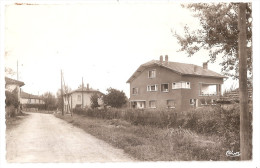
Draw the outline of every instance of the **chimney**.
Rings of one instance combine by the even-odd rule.
[[[203,69],[208,69],[208,62],[204,62],[203,65]]]
[[[87,82],[87,90],[89,90],[89,84]]]
[[[160,58],[160,62],[162,65],[163,60],[163,56],[161,54]]]
[[[165,62],[168,63],[168,55],[165,55]]]

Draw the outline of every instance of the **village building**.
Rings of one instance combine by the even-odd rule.
[[[12,79],[8,77],[5,77],[5,91],[11,92],[12,93],[16,95],[17,97],[18,103],[18,107],[16,112],[19,113],[20,111],[21,94],[21,87],[25,85],[24,82],[18,80]]]
[[[162,55],[159,60],[153,60],[148,62],[141,65],[127,81],[130,85],[130,108],[173,108],[179,111],[183,111],[187,110],[191,108],[195,108],[210,104],[215,104],[215,100],[221,96],[221,90],[223,82],[224,76],[208,69],[207,63],[203,63],[203,67],[195,65],[168,61],[168,56],[166,55],[164,61]]]
[[[30,104],[45,104],[42,97],[35,95],[34,95],[21,91],[21,104],[25,105]]]
[[[14,91],[17,95],[18,101],[21,102],[21,87],[25,85],[24,82],[18,80],[12,79],[8,77],[5,77],[5,91],[13,92],[14,94]]]
[[[93,89],[89,87],[89,84],[87,84],[87,87],[79,87],[79,88],[68,93],[64,94],[64,111],[67,112],[68,112],[73,109],[78,108],[90,108],[91,106],[91,97],[93,94],[97,94],[100,98],[98,100],[100,106],[102,103],[101,98],[103,94],[98,90]]]

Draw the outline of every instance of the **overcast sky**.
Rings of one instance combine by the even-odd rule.
[[[190,58],[183,52],[177,52],[180,47],[171,31],[175,31],[180,34],[183,34],[183,27],[187,25],[195,29],[199,28],[199,23],[189,10],[182,8],[179,4],[171,2],[145,2],[133,3],[119,2],[101,3],[64,4],[34,5],[8,5],[5,9],[5,66],[11,68],[16,71],[16,65],[18,59],[19,79],[26,84],[21,88],[26,92],[34,94],[42,94],[47,91],[54,93],[60,88],[60,71],[63,70],[65,82],[71,89],[75,89],[81,84],[82,76],[84,79],[84,84],[89,83],[90,87],[97,89],[105,93],[107,88],[112,87],[124,91],[129,98],[129,86],[126,82],[129,78],[140,65],[154,59],[159,59],[159,55],[168,55],[170,61],[195,64],[201,66],[203,62],[207,61],[209,57],[207,52],[201,52]],[[218,65],[219,61],[214,64],[209,64],[209,69],[220,73],[222,68]],[[224,85],[224,89],[229,87],[235,82],[228,80]]]

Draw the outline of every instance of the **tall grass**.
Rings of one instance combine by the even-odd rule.
[[[239,108],[238,104],[234,104],[227,108],[223,108],[219,106],[209,106],[202,108],[197,109],[178,113],[173,110],[163,109],[123,109],[102,109],[100,110],[96,109],[94,110],[90,109],[86,110],[76,111],[74,112],[92,117],[111,120],[118,119],[127,121],[133,125],[151,126],[158,128],[168,128],[166,129],[175,128],[183,128],[200,134],[207,135],[212,135],[217,136],[223,140],[224,146],[227,150],[240,151],[239,133],[240,119],[240,115]],[[250,119],[252,122],[252,116],[250,111]],[[252,111],[252,108],[249,109]],[[252,132],[251,130],[250,136]]]

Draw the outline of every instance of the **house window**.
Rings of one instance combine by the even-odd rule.
[[[206,99],[203,98],[201,99],[200,100],[201,105],[206,105]]]
[[[190,99],[190,105],[195,105],[196,99]]]
[[[202,106],[203,105],[216,105],[216,100],[214,99],[201,98],[200,101]]]
[[[147,91],[157,91],[158,89],[158,85],[157,84],[155,85],[148,85],[147,87]]]
[[[156,70],[152,70],[148,71],[148,78],[155,78],[156,76]]]
[[[172,84],[172,89],[177,89],[184,88],[188,88],[189,90],[190,86],[190,82],[175,82],[173,83]]]
[[[161,91],[164,92],[168,92],[169,90],[169,84],[161,84]]]
[[[132,88],[132,94],[138,94],[138,88]]]
[[[80,101],[81,101],[81,95],[78,95],[77,100]]]
[[[156,108],[156,101],[155,100],[151,100],[150,102],[149,100],[149,107],[152,108]]]
[[[167,108],[175,108],[175,104],[174,100],[167,100]]]

